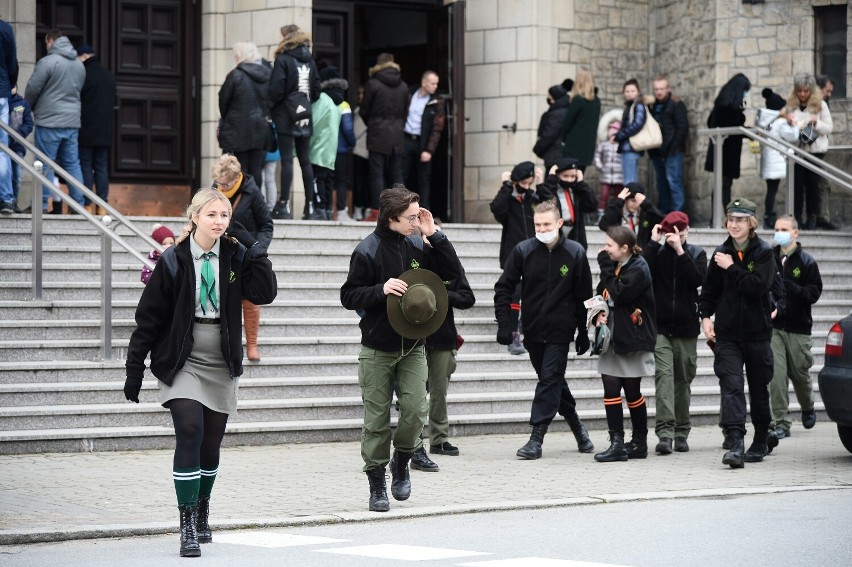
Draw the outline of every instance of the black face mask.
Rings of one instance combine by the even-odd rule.
[[[565,181],[561,179],[558,179],[558,185],[563,189],[571,189],[575,187],[577,183],[577,181]]]

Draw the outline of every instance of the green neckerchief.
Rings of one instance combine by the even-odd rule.
[[[199,299],[202,311],[206,316],[206,308],[208,299],[214,310],[218,311],[215,288],[215,277],[210,258],[217,255],[212,252],[202,253],[203,262],[201,270],[201,282]]]

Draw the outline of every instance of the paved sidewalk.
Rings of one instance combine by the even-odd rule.
[[[367,512],[368,489],[357,442],[224,448],[211,504],[211,523],[214,528],[281,526],[359,521],[476,511],[603,503],[611,501],[746,494],[751,493],[852,487],[852,455],[841,446],[834,423],[822,421],[809,432],[794,423],[793,434],[762,462],[735,471],[722,464],[721,433],[717,427],[694,428],[689,440],[692,451],[621,463],[596,463],[590,454],[578,454],[572,435],[564,431],[550,432],[545,439],[543,459],[535,461],[516,460],[515,451],[526,442],[526,435],[498,435],[454,438],[462,453],[459,457],[434,456],[442,470],[437,473],[412,472],[412,497],[403,503],[391,499],[391,512],[384,514]],[[171,451],[108,453],[44,454],[0,457],[0,544],[175,532],[178,520],[171,471]],[[592,431],[597,452],[608,447],[606,432]],[[652,433],[649,442],[652,451],[657,440]]]

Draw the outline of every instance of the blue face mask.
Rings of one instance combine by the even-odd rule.
[[[792,240],[792,235],[788,232],[776,231],[774,234],[774,241],[782,247],[788,246]]]

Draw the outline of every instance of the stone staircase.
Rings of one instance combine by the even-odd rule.
[[[14,215],[0,220],[0,454],[171,448],[173,444],[170,414],[156,403],[156,380],[147,374],[138,406],[123,400],[124,358],[142,285],[139,279],[140,264],[128,254],[114,247],[112,297],[112,359],[102,361],[99,337],[100,305],[100,236],[82,219],[71,216],[47,217],[44,226],[44,300],[32,301],[30,221],[28,216]],[[260,340],[262,362],[247,363],[241,380],[239,410],[229,423],[225,445],[353,440],[359,438],[362,410],[357,378],[358,317],[339,305],[339,288],[345,278],[352,249],[373,227],[363,223],[277,221],[270,255],[279,279],[279,299],[262,309]],[[493,319],[493,285],[498,275],[499,225],[445,225],[445,231],[459,252],[478,301],[474,308],[456,313],[459,331],[465,338],[449,393],[451,436],[528,432],[529,411],[536,380],[527,356],[513,356],[495,342],[496,326]],[[826,290],[815,308],[813,385],[823,360],[824,338],[831,324],[849,312],[852,301],[846,258],[852,235],[814,232],[804,234],[802,242],[819,261]],[[596,358],[571,356],[566,374],[581,415],[591,429],[606,429]],[[718,384],[713,374],[711,353],[701,340],[697,376],[693,384],[692,413],[697,424],[709,424],[718,421]],[[710,250],[724,238],[720,230],[694,229],[689,240]],[[592,270],[596,277],[595,251],[603,244],[603,232],[589,229]],[[182,225],[181,219],[135,218],[145,229],[157,221],[176,228]],[[652,419],[654,414],[653,380],[642,383]],[[122,230],[118,231],[147,253],[147,246]],[[553,430],[568,430],[564,422],[554,423]]]

